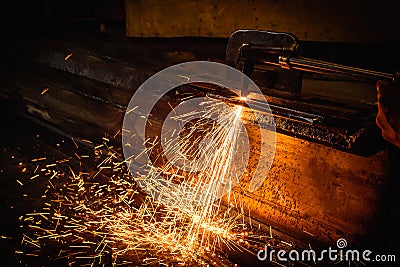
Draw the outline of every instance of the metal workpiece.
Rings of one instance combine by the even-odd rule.
[[[229,96],[218,94],[218,92],[208,92],[205,96],[225,102],[232,105],[240,105],[244,107],[242,114],[242,120],[249,125],[256,125],[263,129],[269,130],[273,125],[278,133],[322,144],[346,152],[362,156],[368,156],[373,154],[383,148],[384,141],[376,138],[379,132],[375,125],[369,123],[370,119],[367,114],[346,108],[332,107],[319,107],[316,104],[304,103],[297,101],[284,100],[278,101],[275,98],[265,97],[270,100],[268,106],[261,105],[257,99],[264,96],[259,96],[251,93],[247,98],[236,96]]]

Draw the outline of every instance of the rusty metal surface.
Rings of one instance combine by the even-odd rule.
[[[344,152],[321,145],[314,142],[304,141],[282,134],[277,134],[276,154],[273,165],[262,187],[252,193],[244,194],[244,201],[250,206],[255,218],[267,222],[276,223],[283,226],[289,232],[302,238],[317,239],[328,244],[342,235],[355,244],[363,243],[365,237],[378,240],[383,237],[384,225],[384,219],[379,215],[382,210],[389,174],[388,151],[383,151],[368,157],[362,157]],[[241,188],[246,188],[248,180],[243,179]],[[256,147],[260,140],[253,140],[252,144]],[[232,194],[240,194],[241,190],[237,188]],[[258,137],[254,134],[250,134],[252,139]],[[255,151],[254,158],[258,158]]]
[[[302,39],[307,40],[346,42],[376,42],[399,41],[399,30],[397,26],[397,17],[398,3],[394,1],[365,2],[361,0],[341,1],[333,1],[303,0],[299,1],[251,0],[232,1],[228,0],[220,1],[215,0],[199,1],[184,1],[170,0],[161,2],[156,0],[146,1],[129,0],[125,2],[126,14],[126,30],[127,36],[144,37],[198,36],[226,37],[238,29],[254,29],[292,32]]]

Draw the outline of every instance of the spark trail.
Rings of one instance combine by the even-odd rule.
[[[29,255],[38,256],[48,253],[71,264],[101,264],[111,261],[114,265],[121,264],[138,263],[145,264],[206,263],[207,255],[212,254],[222,245],[230,247],[238,247],[244,230],[240,215],[232,215],[231,208],[222,208],[220,198],[238,183],[248,157],[244,152],[246,145],[241,135],[245,132],[240,119],[242,106],[228,106],[219,102],[207,101],[202,104],[202,118],[193,122],[190,113],[172,118],[186,125],[180,133],[175,133],[176,140],[166,140],[163,145],[164,153],[169,155],[167,160],[158,157],[147,164],[148,172],[145,176],[131,177],[119,152],[106,144],[98,146],[93,152],[98,164],[98,170],[92,174],[74,171],[69,165],[67,170],[62,170],[59,165],[51,167],[51,176],[46,176],[49,184],[43,197],[45,202],[41,210],[27,214],[21,219],[28,230],[22,241],[25,247],[29,247]],[[152,154],[161,144],[161,138],[156,137],[149,141],[146,153]],[[141,185],[146,181],[145,191],[155,192],[159,195],[144,196],[137,184]],[[170,182],[167,187],[165,181]]]

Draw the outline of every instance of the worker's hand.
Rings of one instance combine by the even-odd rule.
[[[378,81],[377,83],[378,113],[376,119],[376,123],[381,129],[383,138],[400,148],[400,89],[395,87],[384,81]]]

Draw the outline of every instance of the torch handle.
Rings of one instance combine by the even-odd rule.
[[[296,70],[315,73],[353,80],[372,83],[376,83],[377,80],[384,80],[399,85],[399,73],[392,74],[388,73],[370,70],[337,64],[329,62],[307,58],[301,57],[289,57],[279,56],[279,65],[284,69],[292,70]]]

